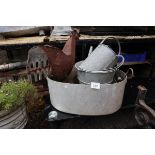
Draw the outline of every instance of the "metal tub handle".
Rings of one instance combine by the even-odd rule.
[[[135,71],[131,68],[129,68],[126,73],[128,79],[133,79],[131,78],[135,77],[134,72]],[[131,73],[131,74],[128,73],[132,72]]]

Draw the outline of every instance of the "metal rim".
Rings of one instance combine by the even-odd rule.
[[[127,80],[128,77],[127,77],[126,73],[125,73],[122,71],[118,69],[117,71],[122,72],[124,73],[122,74],[125,74],[124,78],[120,81],[116,82],[118,83],[121,83],[122,81]],[[62,82],[51,79],[48,75],[46,78],[47,81],[53,80],[52,81],[56,83],[62,84]],[[72,83],[68,82],[70,83],[66,82],[63,82],[63,84],[74,85],[84,85],[81,83]],[[105,84],[100,84],[103,85],[110,85],[115,83],[103,83]]]
[[[105,69],[104,69],[101,71],[92,71],[86,70],[88,71],[80,69],[79,66],[78,67],[76,62],[75,67],[78,71],[89,73],[96,73],[94,74],[99,73],[103,73],[114,72],[118,69],[117,66],[113,68]]]

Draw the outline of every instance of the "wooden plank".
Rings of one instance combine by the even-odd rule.
[[[142,36],[92,36],[84,35],[80,37],[80,39],[85,40],[90,40],[88,39],[93,40],[101,40],[106,38],[107,37],[116,37],[117,39],[124,40],[133,40],[138,39],[136,40],[141,39],[155,39],[155,35],[151,35],[147,36],[146,35]]]
[[[155,39],[155,35],[151,35],[137,36],[111,36],[113,35],[109,36],[95,36],[85,35],[81,35],[79,39],[79,40],[83,41],[81,40],[85,41],[83,40],[102,40],[106,38],[107,37],[115,37],[120,40],[139,40],[144,39],[142,40],[149,39]],[[49,37],[50,41],[64,41],[68,39],[68,36],[51,36],[53,37]]]
[[[0,41],[0,46],[9,45],[16,45],[27,44],[31,44],[42,43],[45,37],[46,36],[37,36],[33,37],[24,37],[16,38],[12,38],[1,40]]]
[[[45,36],[34,36],[32,37],[24,37],[16,38],[12,38],[1,40],[0,41],[0,46],[13,45],[31,44],[36,44],[43,43],[45,38]],[[85,35],[81,35],[79,39],[79,40],[83,41],[96,40],[102,40],[106,37],[115,37],[119,39],[120,40],[140,40],[151,39],[155,39],[155,35],[151,35],[137,36],[95,36]],[[47,38],[50,40],[48,41],[52,42],[59,41],[57,42],[62,42],[66,41],[69,37],[70,36],[52,36]]]

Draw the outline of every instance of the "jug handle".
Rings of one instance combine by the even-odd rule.
[[[129,68],[126,73],[128,79],[132,79],[135,75],[134,74],[134,70],[131,68]],[[128,73],[131,72],[131,74]]]
[[[122,54],[121,53],[121,46],[119,40],[115,37],[107,37],[101,41],[100,44],[100,45],[104,43],[107,39],[112,38],[110,39],[115,39],[115,40],[117,43],[119,48],[118,55]]]
[[[116,55],[117,57],[121,57],[122,60],[121,61],[115,68],[117,69],[121,67],[124,63],[125,60],[123,56],[121,55]]]

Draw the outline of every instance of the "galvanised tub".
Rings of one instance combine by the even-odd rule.
[[[91,88],[91,85],[79,84],[69,83],[65,83],[54,81],[47,77],[48,84],[51,102],[52,105],[58,110],[66,113],[82,115],[106,115],[111,114],[119,110],[122,104],[125,86],[127,82],[127,78],[126,74],[122,71],[118,70],[116,73],[116,78],[121,79],[120,82],[114,82],[110,84],[100,84],[100,89],[97,89]]]

